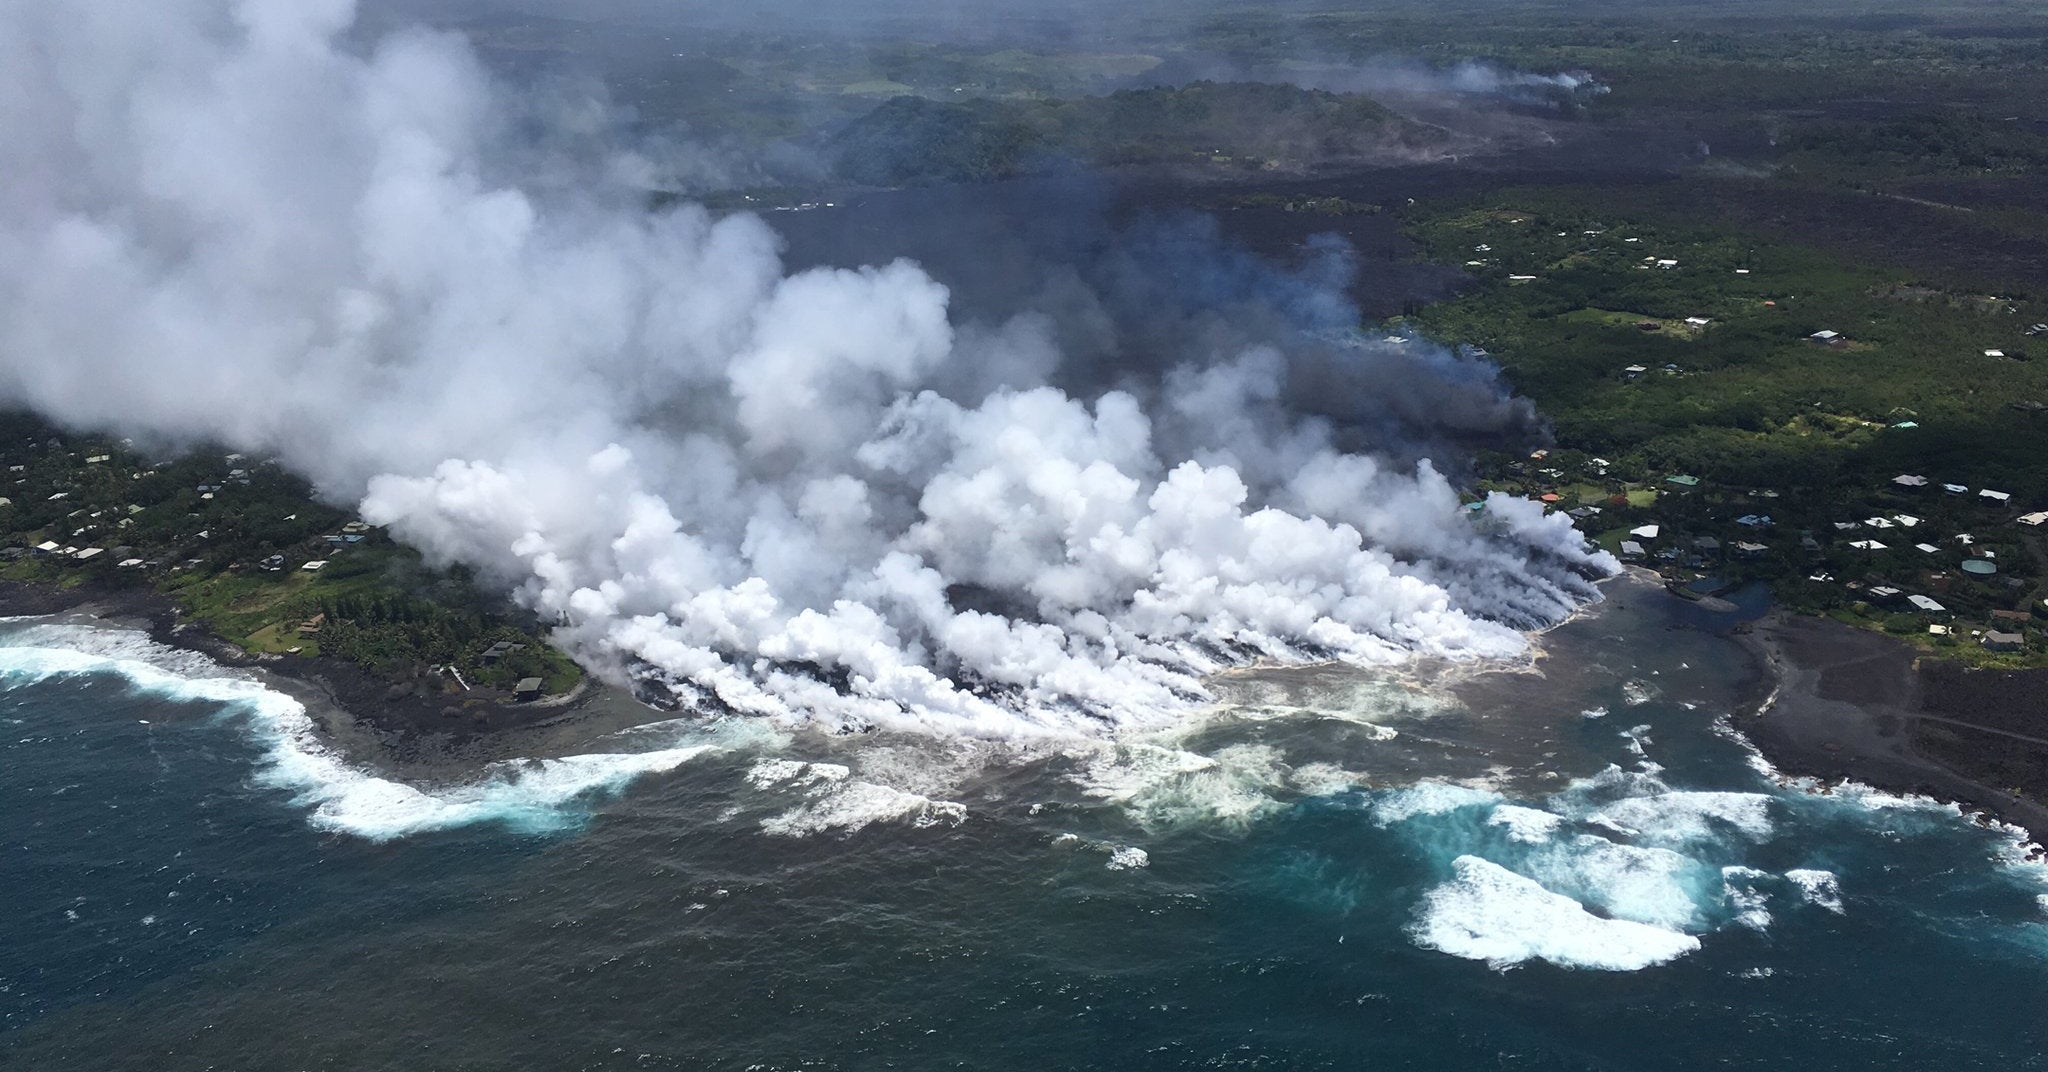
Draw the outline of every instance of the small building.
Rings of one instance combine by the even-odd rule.
[[[1734,546],[1735,551],[1738,556],[1744,558],[1757,558],[1767,551],[1767,545],[1748,541],[1738,541]]]
[[[2001,621],[2025,623],[2031,620],[2031,615],[2024,611],[2001,609],[1995,609],[1990,612],[1990,617],[1995,621]]]
[[[1667,270],[1677,268],[1680,263],[1677,259],[1657,259],[1655,263],[1657,268]]]
[[[1937,546],[1924,543],[1920,543],[1913,545],[1920,551],[1931,554],[1940,551]]]
[[[1641,540],[1654,540],[1658,538],[1661,530],[1659,525],[1655,523],[1650,523],[1631,529],[1629,535]]]
[[[1642,544],[1632,540],[1625,540],[1620,543],[1619,547],[1621,557],[1625,560],[1639,560],[1645,557],[1646,552]]]
[[[1945,636],[1950,635],[1952,631],[1950,626],[1936,623],[1927,625],[1927,630],[1930,635],[1941,636]]]
[[[1979,493],[1980,498],[1991,504],[2002,506],[2008,505],[2011,497],[2009,493],[1987,489],[1981,489]]]
[[[1718,552],[1721,547],[1720,541],[1713,536],[1701,536],[1694,541],[1694,546],[1696,550],[1706,553]]]
[[[2017,520],[2021,524],[2036,527],[2048,522],[2048,511],[2040,511],[2020,516]]]
[[[1845,344],[1846,340],[1840,333],[1832,330],[1820,330],[1807,337],[1809,341],[1819,345],[1837,347]]]
[[[1983,357],[1995,359],[2003,359],[2006,355],[2004,351],[2000,349],[1987,349],[1983,351]]]
[[[1926,487],[1930,481],[1925,476],[1909,474],[1902,474],[1893,478],[1893,483],[1898,486],[1912,488],[1919,488]]]
[[[1676,486],[1689,488],[1698,486],[1700,482],[1700,477],[1684,474],[1668,476],[1665,482]]]
[[[1895,514],[1892,518],[1895,522],[1901,526],[1910,528],[1915,527],[1920,524],[1922,519],[1912,515],[1902,514]]]
[[[538,677],[527,677],[519,680],[513,690],[515,699],[522,701],[528,701],[538,698],[541,693],[543,685],[542,679]]]
[[[1749,528],[1769,528],[1775,523],[1770,515],[1747,514],[1736,519],[1736,524]]]
[[[326,560],[313,560],[305,563],[300,567],[302,571],[311,572],[317,572],[323,569],[328,564]]]
[[[1881,551],[1887,549],[1887,545],[1875,540],[1867,540],[1852,541],[1849,546],[1855,549],[1869,551]]]
[[[72,556],[75,562],[83,563],[90,562],[105,554],[105,549],[97,547],[88,547],[75,552]]]
[[[2024,645],[2024,634],[1988,629],[1981,640],[1986,649],[1994,651],[2020,651]]]
[[[1894,587],[1880,585],[1871,587],[1868,591],[1869,596],[1875,601],[1884,602],[1897,599],[1903,594],[1900,589]]]
[[[1695,328],[1703,328],[1711,324],[1711,319],[1696,316],[1685,318],[1684,323]]]
[[[1946,494],[1957,495],[1965,494],[1970,490],[1967,486],[1950,483],[1945,483],[1941,486]]]
[[[45,555],[53,554],[60,549],[60,545],[53,541],[47,541],[33,546],[33,551],[38,554]]]
[[[323,630],[326,619],[325,612],[320,612],[299,624],[296,631],[299,636],[306,637],[317,636]]]
[[[1946,613],[1945,606],[1925,595],[1915,594],[1908,597],[1908,601],[1919,610],[1930,613]]]
[[[1632,379],[1639,377],[1648,371],[1647,366],[1637,365],[1627,366],[1623,371],[1627,377]]]

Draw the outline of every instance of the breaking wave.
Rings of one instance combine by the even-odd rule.
[[[376,841],[476,824],[495,824],[531,832],[571,826],[580,816],[572,805],[621,790],[640,777],[671,770],[721,746],[711,741],[638,753],[572,755],[553,759],[523,759],[490,764],[477,778],[425,789],[380,776],[346,761],[323,741],[301,702],[249,678],[232,676],[203,656],[163,646],[136,631],[71,625],[37,625],[0,637],[0,687],[12,688],[74,675],[116,676],[135,689],[172,702],[214,705],[239,724],[261,750],[255,784],[288,792],[296,804],[308,808],[313,826]]]

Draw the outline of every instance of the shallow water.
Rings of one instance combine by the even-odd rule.
[[[1485,675],[1448,692],[1332,668],[1233,674],[1212,717],[1171,735],[1057,748],[813,739],[746,725],[661,724],[608,739],[577,760],[463,772],[443,784],[400,784],[324,752],[291,702],[132,635],[14,622],[0,641],[0,866],[11,909],[0,916],[0,1067],[112,1069],[1167,1068],[2038,1068],[2048,979],[2048,874],[2018,860],[2013,836],[1928,802],[1781,787],[1720,720],[1757,687],[1735,646],[1695,627],[1719,619],[1626,584],[1607,605],[1550,636],[1539,673]]]

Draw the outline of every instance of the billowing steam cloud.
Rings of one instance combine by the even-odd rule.
[[[1476,522],[1435,469],[1374,448],[1374,420],[1407,451],[1432,412],[1476,422],[1526,420],[1484,366],[1453,355],[1317,344],[1312,362],[1197,317],[1163,340],[1186,351],[1137,361],[1123,387],[1077,398],[1064,392],[1073,325],[1039,312],[978,326],[950,319],[947,289],[911,263],[784,274],[775,234],[757,219],[683,207],[649,213],[626,181],[640,162],[598,154],[533,170],[525,105],[496,90],[458,39],[423,32],[392,37],[364,56],[336,44],[353,18],[349,0],[84,0],[5,7],[0,34],[0,394],[72,423],[270,451],[439,560],[469,562],[560,626],[560,637],[589,663],[697,704],[794,720],[994,735],[1066,733],[1168,718],[1202,698],[1202,675],[1253,658],[1389,661],[1414,653],[1512,655],[1525,644],[1517,630],[1568,614],[1611,563],[1531,503],[1496,496]]]

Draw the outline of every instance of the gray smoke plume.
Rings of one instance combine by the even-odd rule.
[[[1509,656],[1525,648],[1519,630],[1565,616],[1614,565],[1534,504],[1495,495],[1476,521],[1422,452],[1433,421],[1489,428],[1528,421],[1486,365],[1434,347],[1362,343],[1325,333],[1293,348],[1265,322],[1337,319],[1312,285],[1281,301],[1210,280],[1139,334],[1114,309],[1146,290],[1069,280],[1063,298],[992,321],[955,322],[947,288],[911,262],[785,273],[778,238],[760,219],[684,205],[650,213],[639,193],[647,158],[577,133],[578,158],[535,165],[534,108],[573,131],[593,129],[588,103],[523,101],[495,86],[457,37],[401,32],[360,53],[338,45],[354,17],[350,0],[81,0],[5,7],[0,29],[0,396],[73,424],[271,452],[438,562],[466,562],[559,626],[558,638],[594,669],[703,706],[799,721],[1001,736],[1083,732],[1170,719],[1204,698],[1203,676],[1246,660]],[[1118,269],[1145,278],[1142,256]]]

